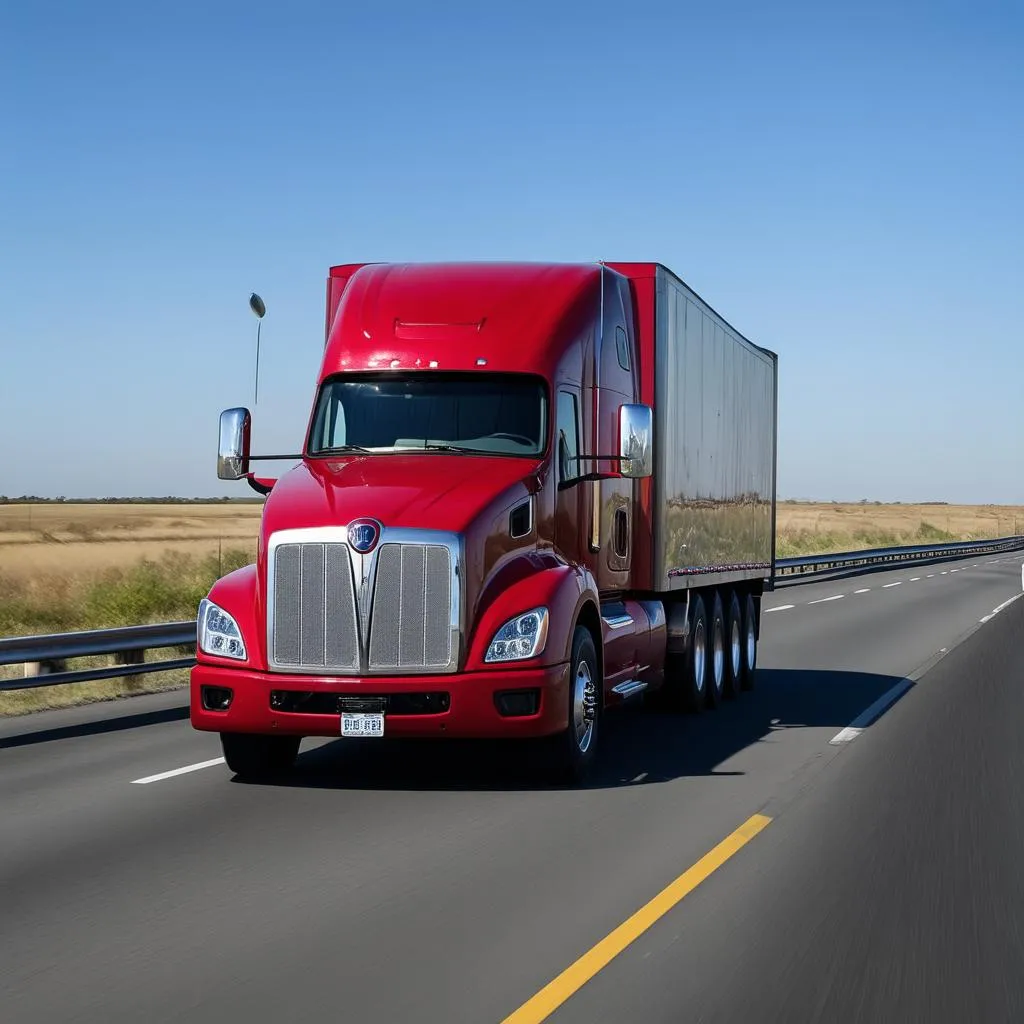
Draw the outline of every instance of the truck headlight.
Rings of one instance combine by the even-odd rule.
[[[222,657],[245,660],[247,656],[246,649],[239,627],[231,615],[205,597],[200,601],[197,623],[197,636],[199,648],[205,653]]]
[[[546,642],[548,630],[548,608],[537,608],[521,614],[505,623],[494,636],[489,646],[484,659],[486,663],[498,663],[522,660],[534,657],[543,652]]]

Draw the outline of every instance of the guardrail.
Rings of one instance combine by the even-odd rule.
[[[921,563],[1024,549],[1024,535],[997,539],[870,549],[858,551],[776,559],[776,579],[787,580],[797,577],[822,578],[827,575],[842,570],[895,567],[908,562]]]
[[[144,662],[145,651],[177,647],[196,647],[196,621],[185,621],[66,633],[0,639],[0,665],[25,664],[25,677],[0,681],[0,691],[5,691],[131,676],[191,667],[195,660],[192,656]],[[830,577],[838,572],[879,569],[910,563],[922,563],[1024,549],[1024,535],[994,540],[897,547],[776,559],[775,578],[792,584]],[[67,659],[113,655],[114,665],[68,670],[63,666]]]
[[[196,642],[196,620],[23,637],[0,638],[0,665],[23,664],[27,667],[25,677],[0,681],[0,691],[4,691],[123,677],[191,667],[195,659],[190,656],[147,662],[143,660],[147,650],[190,646],[194,649]],[[112,655],[115,664],[74,670],[63,669],[64,662],[69,659]]]

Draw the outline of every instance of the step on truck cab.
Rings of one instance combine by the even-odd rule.
[[[668,707],[699,712],[754,685],[761,600],[774,565],[777,356],[743,337],[670,271],[657,263],[467,264],[359,264],[332,267],[328,278],[324,350],[301,457],[280,479],[259,478],[250,468],[250,412],[236,407],[221,414],[218,476],[246,480],[265,495],[256,562],[218,579],[199,608],[196,663],[191,673],[190,714],[193,728],[220,733],[228,768],[242,777],[281,772],[293,764],[302,736],[537,738],[562,774],[580,781],[598,755],[606,710],[641,693]]]

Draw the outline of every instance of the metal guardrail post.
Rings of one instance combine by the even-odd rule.
[[[119,666],[128,666],[145,664],[145,649],[130,649],[117,652],[113,655],[113,664]],[[123,678],[128,688],[133,688],[142,682],[143,676],[134,674],[130,675],[126,674]]]
[[[47,659],[39,661],[25,662],[23,672],[24,678],[37,678],[42,676],[66,670],[66,663],[60,659]]]

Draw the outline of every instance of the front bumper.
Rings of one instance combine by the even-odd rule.
[[[337,678],[271,673],[199,663],[190,672],[190,722],[195,729],[205,731],[339,737],[342,705],[351,710],[365,710],[359,701],[385,697],[385,736],[484,738],[524,738],[546,736],[564,730],[568,724],[568,664],[538,669],[509,669],[438,676]],[[210,687],[233,691],[228,710],[209,709],[203,690]]]

